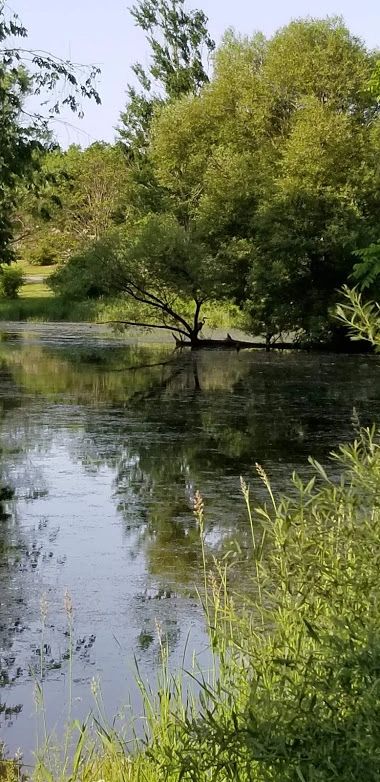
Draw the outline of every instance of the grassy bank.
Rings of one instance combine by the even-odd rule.
[[[56,297],[44,294],[40,295],[37,289],[34,289],[32,293],[28,292],[26,296],[21,295],[19,298],[11,300],[4,299],[0,299],[0,320],[7,321],[37,321],[41,322],[45,321],[94,322],[98,320],[98,308],[95,303],[89,302],[69,302]]]
[[[129,313],[127,303],[121,299],[103,300],[70,301],[39,291],[37,285],[32,291],[28,290],[25,295],[13,300],[0,299],[0,320],[7,321],[32,321],[45,322],[63,321],[72,322],[88,322],[92,323],[128,319]],[[209,303],[204,306],[207,327],[213,329],[231,330],[235,328],[244,330],[244,321],[237,307],[231,304]],[[185,301],[181,311],[186,318],[187,305]],[[154,323],[154,314],[148,319]]]
[[[22,287],[18,298],[14,299],[0,298],[0,320],[7,321],[38,321],[97,322],[128,319],[129,315],[138,320],[140,313],[130,312],[130,306],[126,300],[121,297],[113,299],[93,300],[80,301],[64,299],[54,295],[47,283],[48,276],[54,271],[54,267],[34,266],[21,263],[19,265],[25,275],[26,281]],[[206,320],[206,325],[212,329],[220,328],[227,331],[234,328],[244,329],[244,322],[242,314],[236,306],[227,302],[209,302],[204,305],[203,313]],[[178,302],[179,311],[186,317],[193,318],[187,301]],[[147,313],[149,322],[154,321],[155,311]]]
[[[72,725],[67,747],[76,735],[76,752],[59,767],[53,760],[52,750],[39,756],[34,774],[38,782],[65,780],[151,782],[228,782],[328,782],[378,781],[380,765],[380,590],[378,580],[380,557],[380,447],[375,431],[360,430],[353,445],[341,447],[336,457],[341,467],[341,481],[332,483],[324,469],[314,462],[315,477],[306,485],[293,475],[290,497],[275,497],[263,468],[256,468],[268,491],[268,506],[256,508],[247,485],[242,481],[242,500],[247,510],[247,544],[245,549],[232,545],[222,561],[208,560],[204,543],[207,511],[199,494],[195,497],[194,510],[204,553],[204,582],[200,588],[210,641],[211,670],[203,672],[195,665],[191,675],[195,692],[201,692],[195,703],[184,694],[185,671],[175,679],[169,675],[165,639],[161,639],[163,665],[158,694],[155,698],[144,690],[146,739],[125,743],[100,717],[91,726]],[[8,776],[15,768],[8,766]]]

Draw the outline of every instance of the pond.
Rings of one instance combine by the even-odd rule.
[[[207,641],[195,589],[200,580],[200,545],[191,503],[198,488],[206,501],[207,548],[217,552],[236,537],[243,546],[249,532],[238,480],[241,475],[250,483],[254,497],[264,501],[264,488],[255,474],[255,462],[264,466],[276,491],[284,489],[294,468],[305,476],[310,472],[309,453],[325,464],[330,450],[353,437],[352,417],[364,424],[380,421],[380,361],[377,357],[228,351],[173,352],[171,344],[115,336],[101,328],[72,324],[2,324],[0,343],[0,433],[2,486],[14,489],[14,497],[3,500],[0,547],[0,734],[11,752],[21,746],[28,761],[41,729],[41,717],[36,711],[35,694],[43,657],[45,707],[49,729],[61,732],[67,715],[70,669],[67,618],[64,606],[65,590],[69,591],[74,607],[72,674],[72,713],[81,718],[93,707],[91,682],[99,678],[108,717],[140,711],[140,702],[135,679],[135,659],[144,680],[153,682],[160,663],[157,623],[167,642],[172,669],[189,662],[194,649],[207,657]]]

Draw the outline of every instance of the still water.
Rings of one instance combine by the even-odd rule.
[[[243,546],[247,536],[247,522],[239,489],[239,475],[245,476],[258,500],[265,499],[253,465],[263,464],[276,490],[284,488],[293,469],[307,476],[309,453],[326,464],[329,452],[341,441],[352,439],[352,413],[364,424],[380,420],[380,359],[374,357],[205,351],[199,354],[173,352],[171,344],[137,343],[95,327],[56,324],[44,325],[2,324],[0,342],[0,409],[1,485],[14,490],[14,498],[5,500],[0,536],[0,735],[11,751],[22,746],[27,760],[35,747],[42,720],[36,711],[35,692],[43,655],[44,697],[49,730],[60,733],[66,718],[69,686],[68,633],[63,594],[68,589],[74,606],[73,655],[73,716],[83,717],[93,706],[91,682],[99,678],[108,717],[140,710],[134,675],[136,659],[143,679],[153,681],[159,665],[158,623],[167,641],[173,670],[184,661],[187,666],[194,649],[207,657],[207,643],[194,589],[199,580],[200,546],[192,510],[193,493],[200,488],[206,504],[207,547],[215,552],[237,537]]]

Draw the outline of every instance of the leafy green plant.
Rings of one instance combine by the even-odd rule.
[[[50,266],[58,263],[60,259],[59,250],[53,243],[46,241],[39,244],[35,244],[28,253],[28,260],[32,265],[41,266]]]
[[[380,307],[377,302],[369,301],[365,302],[362,295],[357,288],[351,289],[347,286],[343,286],[342,292],[344,299],[342,303],[337,306],[336,311],[336,319],[348,328],[350,338],[355,341],[360,340],[364,340],[370,343],[376,350],[380,350]]]
[[[21,269],[10,266],[1,266],[0,285],[0,291],[2,296],[7,299],[17,299],[18,297],[19,291],[24,282],[24,276]]]
[[[356,251],[355,255],[360,259],[353,267],[352,279],[358,284],[361,290],[365,290],[373,287],[378,282],[378,278],[380,274],[380,243],[372,243],[367,247],[360,250]]]
[[[343,467],[339,484],[331,481],[323,467],[314,462],[315,475],[307,485],[293,475],[293,497],[270,498],[270,506],[252,511],[255,538],[250,585],[251,599],[240,601],[232,592],[219,610],[220,622],[215,637],[220,650],[221,670],[216,688],[203,687],[203,701],[200,714],[186,722],[186,738],[178,768],[182,770],[184,779],[306,781],[335,779],[344,781],[361,779],[377,780],[379,764],[379,694],[378,673],[380,640],[377,571],[380,554],[380,508],[378,498],[380,483],[380,451],[374,430],[362,430],[352,446],[342,446],[334,458]],[[220,584],[226,584],[225,571],[219,569]],[[263,480],[270,486],[264,472],[260,470]],[[186,769],[180,764],[186,756]]]

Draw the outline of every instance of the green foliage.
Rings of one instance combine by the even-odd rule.
[[[358,283],[361,290],[364,291],[368,289],[373,290],[376,285],[378,285],[380,272],[380,243],[371,243],[369,246],[360,250],[356,251],[356,255],[360,260],[353,266],[352,279]]]
[[[34,243],[29,252],[27,252],[27,259],[32,265],[39,266],[49,266],[57,264],[60,259],[58,251],[47,239],[38,244]]]
[[[126,145],[129,154],[137,153],[148,146],[150,125],[155,108],[167,100],[172,100],[189,93],[196,93],[209,80],[203,61],[203,49],[209,54],[216,47],[207,30],[207,17],[201,10],[185,11],[184,0],[139,0],[131,10],[131,14],[139,28],[144,31],[151,50],[151,62],[147,71],[137,62],[132,69],[142,92],[138,93],[132,85],[128,86],[128,102],[125,112],[121,114],[120,136]],[[158,92],[152,93],[152,83],[157,84]]]
[[[7,299],[17,299],[18,297],[19,291],[24,281],[24,275],[22,270],[13,266],[1,266],[0,283],[0,294]]]
[[[363,302],[362,296],[357,289],[349,289],[348,286],[344,286],[342,292],[345,300],[336,307],[336,319],[342,324],[347,327],[351,339],[355,341],[367,341],[374,347],[377,352],[380,350],[380,305],[376,302],[367,301]]]
[[[24,187],[31,188],[36,187],[36,174],[38,170],[39,152],[50,144],[49,117],[59,113],[61,105],[67,105],[74,113],[82,114],[81,100],[86,97],[101,102],[93,83],[99,71],[95,68],[83,68],[81,75],[72,64],[41,51],[28,51],[26,47],[15,45],[15,39],[26,39],[27,32],[16,15],[9,16],[4,0],[0,0],[0,42],[2,46],[0,54],[0,146],[1,150],[0,173],[0,262],[8,263],[15,257],[12,249],[13,229],[13,211],[18,201],[20,189]],[[43,102],[46,114],[36,113],[27,124],[23,110],[25,99],[30,94],[53,97]],[[61,100],[57,100],[54,90],[59,86],[63,88]]]
[[[215,638],[222,657],[222,672],[217,686],[206,688],[200,716],[187,722],[189,734],[181,752],[189,766],[182,764],[184,779],[245,780],[325,780],[333,778],[347,782],[363,778],[376,781],[378,774],[378,682],[379,634],[377,564],[378,560],[380,453],[374,432],[362,431],[352,446],[341,446],[337,458],[343,470],[340,483],[331,483],[324,469],[315,463],[316,477],[306,486],[294,475],[292,499],[269,496],[269,507],[253,514],[254,543],[253,584],[257,597],[240,610],[228,601],[219,608],[220,622],[226,621],[226,637],[222,645],[220,631]],[[263,537],[268,553],[263,553]],[[267,484],[267,479],[260,467],[260,473]]]
[[[83,151],[73,146],[66,152],[33,150],[33,167],[37,162],[44,185],[19,187],[18,207],[7,230],[18,238],[18,255],[25,260],[70,262],[70,269],[54,278],[55,289],[75,298],[123,294],[135,314],[134,321],[155,322],[195,338],[201,326],[200,308],[209,300],[232,300],[243,312],[252,332],[271,339],[287,331],[303,340],[324,341],[337,338],[334,314],[338,289],[352,278],[376,297],[378,282],[378,245],[380,120],[376,90],[372,87],[378,68],[377,56],[351,34],[340,18],[295,20],[269,39],[258,33],[248,40],[229,32],[213,57],[214,72],[208,76],[206,58],[214,49],[203,12],[186,10],[183,0],[139,0],[131,14],[146,37],[152,54],[146,70],[139,63],[133,68],[139,86],[130,88],[127,109],[121,118],[120,143],[114,146],[98,143]],[[186,318],[178,309],[186,301]]]
[[[124,156],[120,146],[97,142],[83,150],[74,145],[64,152],[56,150],[45,155],[41,160],[41,172],[45,184],[35,193],[24,192],[17,213],[17,220],[20,225],[21,237],[18,243],[18,253],[27,261],[36,264],[63,262],[75,252],[101,237],[115,224],[121,223],[124,219],[126,210],[127,170]]]
[[[129,84],[127,90],[128,99],[126,107],[120,118],[119,134],[129,166],[130,176],[129,198],[131,206],[140,214],[152,211],[164,211],[166,207],[165,191],[158,183],[149,151],[153,118],[167,102],[173,101],[186,94],[195,94],[208,82],[207,67],[203,58],[210,55],[215,46],[207,30],[207,17],[201,10],[186,11],[183,0],[140,0],[130,10],[137,25],[144,33],[150,49],[150,62],[146,71],[138,62],[132,68],[138,87]]]
[[[166,189],[171,206],[184,221],[188,213],[211,239],[215,248],[236,246],[236,242],[245,242],[246,266],[241,268],[240,300],[251,314],[253,331],[273,334],[285,330],[302,330],[315,335],[331,327],[330,311],[336,300],[336,289],[347,280],[355,262],[355,250],[371,241],[376,228],[379,203],[378,172],[378,132],[377,105],[372,95],[363,89],[373,70],[374,58],[356,38],[351,35],[340,19],[294,21],[267,41],[261,35],[247,41],[229,33],[216,55],[214,78],[196,97],[187,96],[163,108],[153,123],[152,152],[157,180]]]
[[[20,762],[16,760],[9,759],[3,758],[1,752],[0,763],[0,779],[4,782],[20,782],[23,778],[20,767]]]
[[[112,262],[118,247],[118,234],[110,234],[91,246],[82,254],[74,255],[69,262],[56,270],[49,278],[48,283],[52,290],[65,299],[72,300],[82,300],[99,297],[111,292],[110,285],[116,285],[116,280],[112,283],[104,265]]]
[[[184,0],[141,0],[132,8],[131,13],[137,24],[146,34],[152,50],[152,63],[147,75],[140,66],[136,66],[141,85],[148,89],[152,79],[162,84],[169,99],[174,99],[184,94],[197,92],[208,80],[203,61],[202,47],[206,47],[208,53],[212,52],[215,46],[207,30],[207,18],[202,10],[186,11],[184,7]]]
[[[375,64],[374,69],[368,82],[367,89],[378,102],[380,98],[380,60],[377,60]]]
[[[74,298],[124,295],[128,303],[137,307],[136,314],[125,318],[125,324],[149,327],[155,325],[174,332],[185,338],[196,341],[204,323],[200,318],[201,308],[207,300],[230,298],[236,284],[236,270],[241,258],[233,258],[222,248],[219,254],[213,255],[202,234],[198,234],[196,225],[183,226],[173,214],[154,214],[150,213],[135,223],[109,233],[52,275],[49,282],[54,291],[64,297]],[[190,303],[190,314],[185,316],[181,309],[183,300]]]

